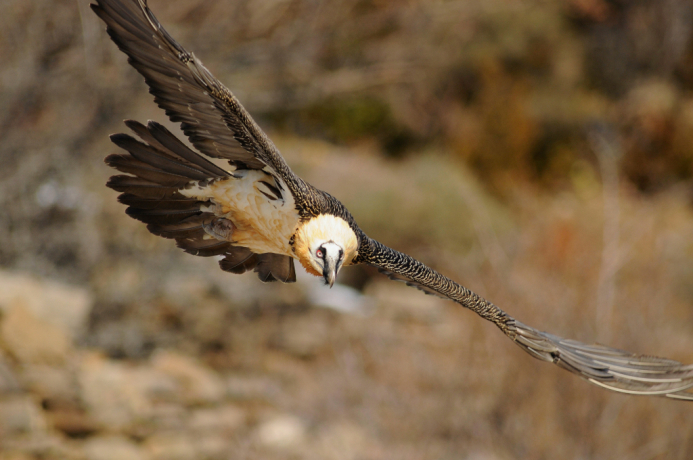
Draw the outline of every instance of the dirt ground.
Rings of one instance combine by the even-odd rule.
[[[345,268],[332,291],[307,274],[291,285],[263,284],[253,274],[233,275],[220,271],[215,260],[189,256],[126,216],[114,193],[103,185],[111,173],[101,159],[116,150],[107,135],[124,130],[123,118],[166,120],[84,1],[8,1],[0,10],[0,204],[0,460],[332,459],[337,460],[422,459],[500,460],[513,459],[693,459],[693,406],[679,401],[610,393],[527,355],[491,325],[451,302],[427,296],[362,267]],[[497,304],[526,324],[561,336],[693,363],[693,211],[686,129],[693,121],[684,65],[672,57],[671,78],[622,79],[623,94],[607,84],[599,90],[585,82],[593,42],[583,41],[586,18],[598,22],[620,3],[576,0],[568,12],[557,2],[509,2],[516,25],[496,2],[217,1],[169,2],[151,0],[151,6],[165,26],[231,88],[259,120],[298,175],[342,200],[368,235],[421,260]],[[518,52],[521,40],[534,45],[548,37],[556,40],[549,85],[498,71],[500,65],[541,73],[543,54]],[[586,136],[584,125],[598,114],[618,138]],[[468,97],[440,83],[451,79],[480,81],[481,92]],[[542,150],[536,146],[572,125],[584,127]],[[539,152],[552,152],[543,175],[527,165]],[[441,103],[454,96],[468,101],[458,107]],[[666,1],[673,12],[686,2]],[[568,16],[572,26],[553,21]]]

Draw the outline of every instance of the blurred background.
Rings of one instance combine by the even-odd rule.
[[[176,460],[197,459],[693,459],[693,406],[665,399],[628,397],[602,390],[523,353],[492,326],[450,302],[429,297],[360,267],[343,270],[340,286],[330,291],[302,275],[295,285],[264,285],[252,274],[237,276],[219,271],[215,260],[188,256],[128,217],[104,183],[112,172],[101,161],[116,150],[107,135],[124,130],[123,118],[165,120],[142,80],[110,40],[85,0],[3,0],[0,4],[0,390],[0,459]],[[150,6],[166,28],[236,94],[277,145],[297,173],[342,200],[369,235],[432,266],[489,299],[525,323],[567,337],[693,363],[693,3],[689,0],[169,0],[150,0]]]

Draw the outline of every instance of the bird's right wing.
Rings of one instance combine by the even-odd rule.
[[[94,11],[107,25],[107,32],[120,49],[129,57],[128,61],[144,77],[157,104],[164,109],[171,120],[180,123],[184,132],[194,146],[201,152],[211,157],[226,159],[236,166],[253,169],[267,169],[289,184],[295,177],[275,146],[231,92],[211,74],[193,54],[188,52],[169,35],[149,9],[145,0],[97,0],[97,4],[90,5]]]
[[[684,365],[677,361],[651,356],[640,355],[596,344],[590,345],[560,337],[537,330],[518,321],[495,305],[409,256],[394,250],[366,237],[359,249],[359,261],[374,266],[394,280],[400,281],[429,293],[452,300],[473,311],[483,318],[494,323],[505,334],[526,352],[538,359],[553,363],[595,384],[611,390],[628,394],[665,396],[676,399],[693,400],[693,393],[685,391],[693,387],[693,365]]]

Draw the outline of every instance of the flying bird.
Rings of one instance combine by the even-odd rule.
[[[178,123],[196,151],[189,148],[163,126],[150,120],[146,125],[130,120],[124,123],[139,139],[125,133],[110,136],[113,142],[128,153],[109,155],[105,162],[124,174],[112,176],[106,185],[121,193],[117,199],[128,207],[125,213],[144,223],[153,234],[172,239],[186,252],[200,256],[220,256],[220,269],[237,274],[253,270],[264,281],[295,282],[295,261],[299,262],[307,272],[322,278],[331,287],[342,267],[359,264],[371,265],[392,279],[456,302],[496,325],[510,339],[533,357],[555,364],[595,384],[619,392],[640,395],[657,395],[692,401],[693,367],[673,360],[635,354],[599,345],[588,345],[540,331],[521,323],[492,303],[409,256],[366,236],[344,205],[329,194],[308,184],[292,171],[276,147],[231,92],[204,67],[201,61],[175,41],[156,19],[144,0],[99,0],[90,7],[106,24],[108,34],[145,80],[155,101],[172,121]],[[227,160],[231,167],[224,169],[206,157]]]

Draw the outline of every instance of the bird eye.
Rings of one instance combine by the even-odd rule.
[[[318,249],[316,252],[316,256],[320,258],[324,257],[323,256],[323,251],[322,249]]]

